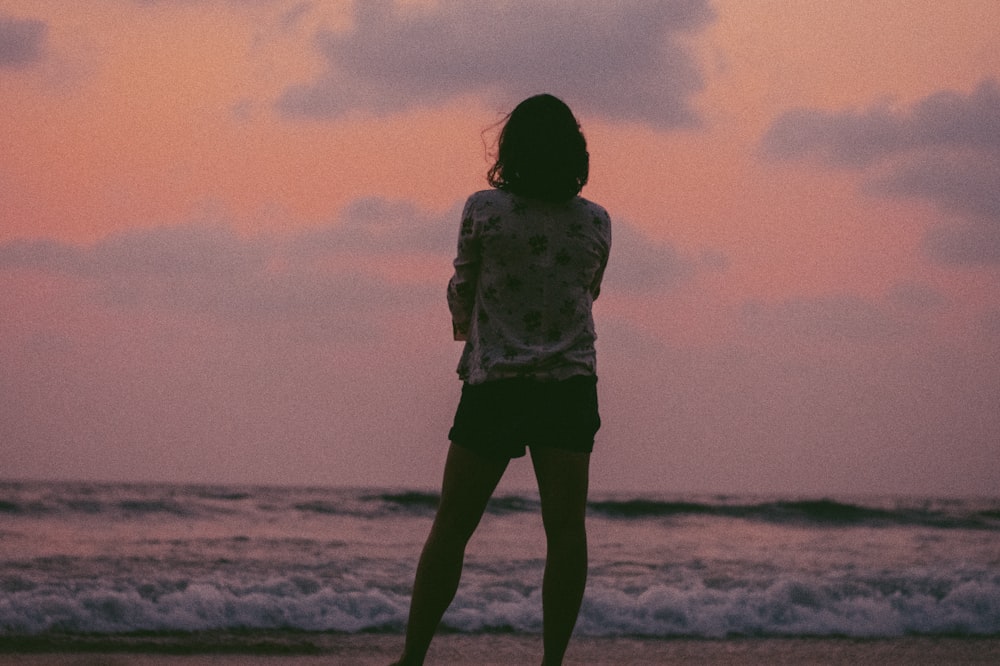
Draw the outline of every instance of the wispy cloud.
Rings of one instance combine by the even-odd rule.
[[[742,324],[746,332],[773,339],[786,340],[826,341],[853,345],[883,343],[896,339],[903,331],[902,323],[883,307],[875,303],[850,294],[832,293],[820,296],[792,298],[778,303],[749,302],[745,305],[742,312]]]
[[[354,335],[374,335],[389,316],[440,300],[441,285],[412,280],[398,281],[388,277],[388,268],[410,254],[431,250],[446,251],[432,243],[407,245],[406,240],[419,234],[404,231],[408,223],[425,230],[442,224],[406,205],[369,199],[351,206],[339,219],[329,225],[283,234],[240,235],[224,222],[203,222],[116,232],[88,246],[48,240],[19,240],[0,245],[0,268],[27,268],[82,280],[101,304],[121,309],[184,313],[238,326],[279,324],[311,329],[317,326]]]
[[[928,200],[953,219],[947,224],[931,230],[925,238],[925,248],[931,258],[943,263],[975,265],[1000,262],[1000,84],[989,78],[967,95],[950,91],[939,92],[921,100],[906,110],[883,104],[863,111],[832,112],[809,109],[794,110],[775,120],[761,142],[765,156],[778,160],[811,159],[827,166],[856,170],[863,174],[865,191],[877,195]]]
[[[49,26],[44,21],[33,19],[16,18],[0,14],[0,68],[18,68],[28,66],[42,60],[44,56],[44,48]]]
[[[728,265],[728,258],[718,250],[705,250],[697,253],[685,252],[669,242],[655,239],[646,235],[629,224],[621,223],[615,226],[612,255],[606,275],[604,293],[637,294],[649,295],[653,293],[664,293],[675,289],[704,273],[725,271]]]
[[[499,3],[482,0],[444,0],[426,8],[402,11],[389,0],[355,2],[353,28],[345,32],[320,31],[315,44],[326,63],[326,71],[311,83],[289,87],[277,103],[278,111],[290,118],[332,119],[357,108],[382,115],[421,105],[435,105],[464,94],[488,94],[510,105],[528,94],[545,91],[563,96],[580,111],[664,128],[697,125],[698,117],[691,99],[704,85],[696,58],[681,39],[713,22],[714,15],[706,0],[681,0],[669,3],[635,0],[615,3],[542,1],[530,3]]]

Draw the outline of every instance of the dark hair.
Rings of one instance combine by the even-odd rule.
[[[494,187],[520,195],[552,201],[562,201],[576,196],[587,182],[589,174],[589,155],[584,137],[577,120],[565,102],[549,94],[542,94],[525,99],[507,116],[498,140],[496,160],[488,174],[488,180]]]

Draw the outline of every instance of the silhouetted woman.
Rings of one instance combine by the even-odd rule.
[[[585,518],[590,453],[600,422],[597,403],[595,337],[591,306],[599,293],[611,243],[610,218],[604,209],[578,195],[588,179],[589,159],[585,139],[571,110],[555,96],[539,95],[524,100],[509,114],[499,137],[496,162],[488,173],[492,189],[474,193],[464,205],[454,269],[447,293],[455,339],[465,343],[457,371],[464,384],[450,436],[439,509],[418,563],[403,655],[397,665],[421,664],[437,627],[458,588],[465,548],[511,458],[530,452],[539,491],[547,548],[543,587],[544,665],[560,665],[579,612],[587,574]]]

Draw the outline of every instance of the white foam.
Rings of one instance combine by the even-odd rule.
[[[919,590],[919,584],[882,594],[877,586],[848,581],[839,584],[817,580],[782,580],[763,587],[736,587],[726,590],[710,589],[699,582],[681,587],[655,586],[636,595],[606,588],[590,589],[582,609],[579,627],[581,633],[593,635],[622,635],[722,637],[732,635],[771,636],[811,636],[892,637],[911,633],[934,634],[994,635],[1000,633],[1000,580],[960,583],[941,597]]]
[[[0,600],[0,630],[7,633],[36,634],[54,630],[79,632],[114,633],[137,631],[195,631],[245,628],[314,630],[355,632],[377,629],[397,629],[403,626],[408,600],[403,596],[379,590],[338,592],[321,587],[311,592],[296,591],[295,585],[253,589],[200,582],[153,598],[134,589],[98,587],[82,590],[66,589],[51,585],[9,594]]]
[[[893,637],[910,633],[931,634],[1000,635],[1000,575],[983,573],[963,580],[929,582],[923,577],[865,582],[854,580],[793,579],[713,588],[696,579],[673,585],[656,585],[640,591],[624,591],[595,580],[587,591],[578,626],[579,634],[601,636],[619,635],[721,637],[731,635]],[[10,587],[0,598],[0,632],[7,634],[38,634],[53,631],[112,633],[139,631],[200,631],[220,629],[290,629],[310,631],[402,631],[409,602],[407,593],[373,588],[340,590],[300,576],[243,586],[208,580],[169,585],[154,593],[155,585],[112,582],[22,585]],[[445,617],[445,626],[464,632],[502,630],[537,633],[541,628],[541,599],[537,588],[529,590],[465,583]]]

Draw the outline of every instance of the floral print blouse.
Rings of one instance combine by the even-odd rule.
[[[457,370],[461,379],[470,384],[511,377],[530,377],[542,380],[559,380],[578,375],[596,375],[595,333],[591,305],[598,296],[611,245],[611,228],[609,214],[600,206],[581,197],[558,203],[541,202],[494,189],[473,193],[464,206],[453,275],[446,290],[456,340],[466,341]]]

